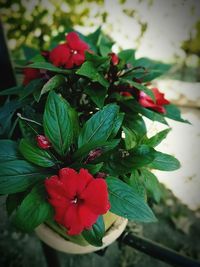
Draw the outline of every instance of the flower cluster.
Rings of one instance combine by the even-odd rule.
[[[66,35],[65,41],[61,40],[52,50],[41,52],[38,56],[28,59],[28,63],[23,68],[24,79],[22,85],[11,90],[4,91],[3,95],[8,94],[8,100],[5,106],[5,115],[8,110],[13,110],[7,119],[3,140],[0,140],[0,167],[1,171],[0,180],[0,194],[11,195],[20,194],[19,201],[16,197],[14,221],[18,227],[28,231],[32,230],[42,223],[46,223],[50,227],[60,233],[66,238],[75,235],[79,235],[92,245],[101,246],[103,236],[105,232],[104,215],[109,212],[133,220],[144,222],[150,222],[155,221],[155,217],[145,198],[150,196],[153,201],[158,202],[162,195],[157,177],[150,171],[154,169],[172,171],[180,167],[180,163],[172,156],[158,151],[154,148],[165,138],[169,129],[156,133],[152,138],[148,138],[148,129],[145,124],[143,117],[168,125],[167,118],[184,122],[177,107],[170,103],[154,84],[152,80],[167,71],[169,66],[146,58],[141,60],[136,58],[133,49],[123,50],[117,54],[112,51],[113,41],[99,29],[95,33],[85,36],[72,31]],[[137,194],[136,185],[140,186],[145,195]],[[6,133],[9,139],[11,134],[16,132],[18,136],[12,136],[12,140],[5,140]],[[14,98],[9,97],[10,91]]]
[[[62,168],[59,172],[59,176],[53,176],[45,180],[45,186],[50,197],[49,201],[55,209],[55,221],[66,227],[69,235],[76,235],[81,233],[85,229],[90,229],[95,222],[96,222],[99,215],[104,214],[109,210],[110,206],[108,198],[108,194],[107,187],[105,180],[100,178],[95,179],[86,169],[80,169],[79,174],[74,170],[70,168]]]

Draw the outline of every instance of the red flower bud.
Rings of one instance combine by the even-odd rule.
[[[118,54],[112,53],[107,54],[111,57],[111,61],[114,66],[118,65],[119,61],[119,57],[116,55]]]
[[[47,149],[51,147],[51,144],[47,137],[46,137],[42,135],[37,135],[36,139],[38,147],[40,147],[42,149]]]
[[[98,157],[102,154],[102,149],[98,148],[90,151],[86,160],[84,163],[87,164],[87,163],[92,161]]]

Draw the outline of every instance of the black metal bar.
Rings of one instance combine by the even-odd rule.
[[[11,61],[8,48],[7,45],[6,38],[4,32],[3,26],[1,20],[0,21],[0,62],[0,90],[6,89],[10,87],[12,87],[16,85],[16,81],[14,72]]]
[[[124,232],[124,233],[119,239],[119,241],[132,247],[150,256],[167,263],[173,265],[171,266],[184,267],[200,267],[200,262],[198,262],[188,257],[186,257],[180,254],[173,250],[163,246],[145,238],[141,237],[140,237],[129,232]]]
[[[62,266],[60,264],[56,250],[55,250],[47,245],[43,242],[41,241],[43,251],[46,261],[48,267],[58,267]]]

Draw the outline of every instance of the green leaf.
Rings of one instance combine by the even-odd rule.
[[[166,137],[171,130],[171,128],[167,129],[166,129],[158,133],[150,138],[145,140],[144,143],[152,147],[154,147],[160,144]]]
[[[57,75],[53,76],[47,83],[46,82],[42,89],[41,91],[41,95],[42,95],[48,92],[58,88],[64,84],[65,84],[65,77],[62,75]]]
[[[128,79],[121,78],[119,80],[121,85],[122,84],[128,84],[136,88],[141,91],[142,91],[149,96],[154,100],[155,100],[155,97],[153,91],[144,85],[141,84]]]
[[[113,128],[113,122],[115,119],[119,111],[119,107],[115,104],[109,104],[95,114],[86,122],[81,131],[79,137],[78,142],[78,146],[79,148],[86,144],[88,144],[94,142],[98,142],[102,141],[103,142],[107,140],[111,133]]]
[[[101,55],[103,56],[107,56],[109,52],[110,54],[111,50],[111,49],[114,43],[111,39],[102,32],[99,39],[99,50]]]
[[[118,133],[120,128],[122,125],[124,118],[125,114],[123,113],[119,113],[113,122],[113,127],[111,135],[110,135],[109,139],[115,138]]]
[[[51,167],[55,165],[55,162],[48,152],[37,147],[32,144],[26,140],[24,139],[20,140],[19,149],[21,153],[27,161],[28,161],[42,167]]]
[[[24,191],[39,181],[42,180],[48,176],[47,172],[44,172],[44,170],[31,164],[24,160],[12,160],[14,161],[2,162],[0,164],[0,194],[10,194],[18,192],[22,192]]]
[[[30,64],[26,66],[25,67],[28,68],[44,69],[47,70],[57,73],[66,74],[72,73],[72,71],[71,70],[63,69],[59,68],[55,66],[50,63],[46,62],[36,62],[31,64]],[[23,67],[24,69],[24,65]]]
[[[24,199],[19,207],[16,212],[15,216],[13,217],[13,221],[17,227],[24,231],[28,232],[34,230],[35,228],[46,220],[52,217],[53,213],[53,210],[50,204],[47,202],[46,193],[44,189],[44,185],[40,186],[36,185],[31,191]]]
[[[129,150],[133,148],[137,145],[137,137],[135,133],[131,130],[129,128],[123,127],[123,131],[125,135],[125,147],[128,151]]]
[[[126,218],[132,220],[140,222],[152,222],[156,221],[156,219],[152,211],[146,203],[144,199],[138,194],[136,194],[130,186],[120,180],[116,178],[110,177],[109,177],[105,179],[108,186],[109,196],[111,207],[110,211],[118,215]]]
[[[134,66],[137,67],[144,67],[145,69],[144,75],[141,77],[144,83],[145,82],[150,81],[160,76],[168,71],[171,67],[171,65],[169,64],[165,64],[159,61],[157,61],[147,58],[140,58],[134,62]]]
[[[110,58],[108,56],[104,57],[94,54],[88,52],[87,51],[85,55],[86,57],[86,61],[90,61],[96,69],[97,68],[100,66],[101,66],[101,69],[108,68],[110,64]]]
[[[174,105],[170,104],[169,105],[165,105],[165,108],[166,112],[165,116],[173,120],[181,122],[188,123],[190,124],[191,123],[187,120],[183,120],[185,119],[181,118],[181,114],[180,110]]]
[[[91,99],[97,106],[97,107],[102,108],[104,105],[105,97],[106,99],[107,90],[106,88],[100,85],[96,86],[95,84],[90,84],[92,85],[87,86],[85,90],[84,91]]]
[[[129,114],[126,114],[124,122],[124,126],[132,131],[138,137],[138,141],[145,136],[146,136],[147,131],[145,122],[141,115],[128,113]]]
[[[84,230],[82,233],[82,235],[88,243],[94,246],[101,246],[103,245],[102,240],[103,236],[104,238],[105,231],[105,227],[104,223],[103,218],[102,216],[99,216],[97,222],[92,226],[91,230]]]
[[[4,139],[0,140],[0,162],[3,162],[15,160],[20,158],[19,152],[18,151],[18,147],[16,142],[9,140],[2,140]]]
[[[73,125],[71,115],[70,117],[71,112],[71,108],[67,101],[58,95],[53,91],[49,93],[49,95],[46,104],[43,118],[45,135],[48,137],[52,144],[55,150],[62,156],[64,156],[67,152],[69,148],[73,141]]]
[[[154,153],[154,149],[148,146],[144,145],[140,145],[131,150],[127,151],[126,150],[122,151],[116,151],[118,152],[112,154],[110,160],[106,162],[106,167],[108,171],[111,175],[121,175],[130,173],[135,169],[145,166],[146,166],[151,163],[154,159],[155,158]]]
[[[88,61],[84,62],[78,71],[76,71],[76,74],[84,76],[90,79],[91,79],[92,82],[97,82],[103,86],[104,87],[108,88],[109,86],[109,82],[105,79],[103,74],[99,72],[97,68],[94,66],[92,62]]]
[[[126,183],[132,187],[132,189],[144,199],[146,199],[146,191],[145,189],[143,180],[142,180],[138,170],[133,170],[129,179],[127,179]]]
[[[89,173],[93,175],[94,175],[100,171],[103,166],[103,165],[102,161],[101,163],[95,164],[86,164],[82,166],[83,168],[88,169]]]
[[[9,194],[6,199],[6,208],[8,216],[10,216],[14,211],[20,204],[25,196],[25,193],[24,192],[20,192],[22,193]]]
[[[88,144],[86,144],[77,150],[72,156],[73,160],[76,160],[82,157],[86,157],[89,153],[90,151],[98,148],[102,149],[102,154],[108,151],[113,149],[119,144],[120,140],[119,139],[115,139],[111,141],[104,141],[92,142]]]
[[[135,50],[131,49],[128,49],[124,50],[118,53],[118,57],[126,63],[126,64],[129,63],[133,65],[134,65],[135,61]]]
[[[154,150],[154,154],[155,158],[154,159],[148,166],[149,168],[156,169],[163,171],[172,171],[176,170],[180,168],[180,163],[177,159],[170,155]]]
[[[161,191],[160,184],[157,178],[153,173],[146,169],[142,169],[140,170],[141,174],[142,178],[143,176],[145,186],[148,192],[153,196],[154,200],[158,203],[160,201],[162,193]]]
[[[44,83],[44,80],[40,78],[38,79],[33,80],[26,85],[21,92],[20,97],[21,100],[25,98],[30,95],[36,91],[40,90],[42,87]]]
[[[11,88],[10,88],[0,91],[0,95],[3,95],[1,96],[6,95],[18,95],[22,92],[23,88],[23,86],[16,86]]]
[[[133,112],[138,113],[148,118],[153,121],[157,121],[166,125],[168,125],[168,124],[164,117],[160,114],[156,112],[149,109],[143,107],[136,101],[132,99],[133,100],[128,100],[125,102],[123,104],[131,109]]]

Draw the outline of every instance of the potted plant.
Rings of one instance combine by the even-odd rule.
[[[148,130],[142,116],[168,125],[166,118],[182,121],[179,110],[167,100],[157,88],[151,88],[150,81],[167,70],[169,66],[145,59],[136,59],[134,49],[124,50],[116,54],[112,52],[113,41],[98,29],[87,37],[73,31],[68,33],[64,42],[58,44],[51,50],[39,53],[29,60],[26,65],[21,66],[24,76],[23,83],[18,86],[4,90],[0,94],[8,97],[1,109],[4,120],[4,139],[0,139],[0,195],[7,195],[6,206],[11,219],[19,229],[29,232],[35,229],[40,238],[56,249],[71,253],[87,253],[101,248],[111,243],[121,234],[129,220],[141,222],[153,222],[157,220],[148,204],[148,196],[159,202],[161,195],[157,178],[150,170],[155,169],[170,171],[176,170],[180,166],[179,161],[172,156],[158,151],[154,148],[167,136],[169,129],[160,132],[150,138],[147,137]]]

